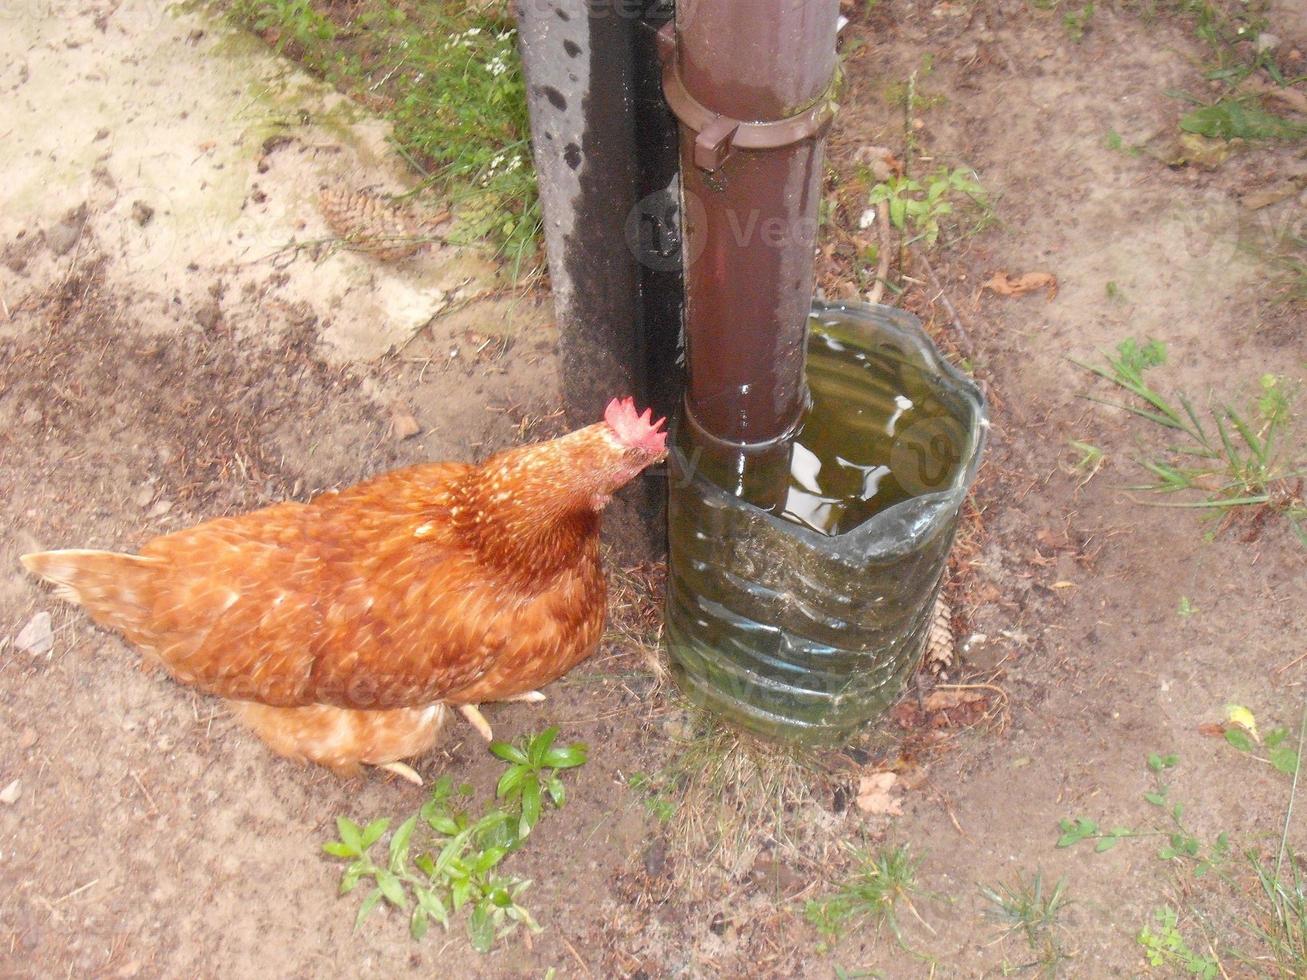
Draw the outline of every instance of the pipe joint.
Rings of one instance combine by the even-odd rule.
[[[755,122],[734,119],[717,113],[705,106],[688,91],[678,67],[677,44],[674,22],[669,22],[658,31],[658,48],[663,64],[663,90],[669,106],[681,125],[694,134],[693,161],[696,167],[708,173],[722,169],[734,150],[776,150],[825,135],[838,108],[834,98],[837,85],[834,76],[826,90],[807,108],[783,119]]]

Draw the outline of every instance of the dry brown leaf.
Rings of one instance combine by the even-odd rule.
[[[856,806],[864,813],[875,815],[897,815],[902,813],[902,799],[890,792],[898,781],[898,775],[891,771],[882,771],[859,778]]]
[[[950,689],[937,689],[929,694],[923,701],[923,707],[930,712],[946,710],[986,700],[986,695],[983,691]]]
[[[999,295],[1010,297],[1022,296],[1041,289],[1046,290],[1048,300],[1053,299],[1057,295],[1058,285],[1056,276],[1046,272],[1030,272],[1015,276],[1005,272],[997,272],[981,286],[982,290],[987,289]]]

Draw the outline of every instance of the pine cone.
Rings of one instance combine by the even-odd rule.
[[[335,187],[322,190],[319,196],[320,207],[330,229],[352,248],[363,251],[384,262],[395,261],[412,256],[427,243],[416,240],[422,236],[422,229],[409,211],[395,205],[378,195],[367,191],[356,191]]]
[[[951,623],[952,613],[949,605],[941,595],[937,599],[927,641],[924,662],[926,669],[933,675],[945,677],[947,669],[953,666],[955,655],[955,640]]]

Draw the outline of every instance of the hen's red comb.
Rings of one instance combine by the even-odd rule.
[[[651,408],[646,409],[642,415],[637,413],[633,398],[629,397],[623,399],[613,399],[608,405],[605,412],[605,420],[621,442],[629,447],[660,454],[666,450],[666,432],[661,428],[666,421],[665,417],[653,422]]]

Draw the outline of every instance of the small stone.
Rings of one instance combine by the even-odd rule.
[[[42,418],[40,410],[35,406],[30,406],[21,417],[21,422],[26,425],[34,425],[39,424]]]
[[[212,332],[219,326],[222,320],[221,307],[215,302],[209,302],[199,307],[195,314],[196,322],[207,332]]]
[[[162,499],[155,503],[149,511],[147,517],[156,518],[164,516],[172,510],[173,506],[173,501]]]
[[[421,425],[413,415],[400,409],[396,409],[392,416],[392,436],[397,441],[402,441],[417,435],[422,431]]]
[[[1256,52],[1261,53],[1275,50],[1281,44],[1281,40],[1277,35],[1267,32],[1262,32],[1257,36],[1256,43]]]
[[[137,200],[132,205],[131,213],[133,218],[139,226],[143,227],[149,224],[153,218],[155,213],[155,209],[143,201]]]
[[[81,225],[76,226],[61,222],[52,226],[46,234],[46,243],[52,253],[58,256],[64,255],[73,248],[81,234]]]
[[[650,878],[657,878],[662,875],[667,863],[667,847],[666,842],[662,837],[658,837],[644,850],[643,861],[646,872]]]
[[[34,615],[18,634],[14,641],[15,647],[36,656],[48,653],[53,649],[53,636],[50,614],[44,610]]]
[[[13,805],[20,799],[22,791],[21,783],[21,779],[14,779],[0,791],[0,804],[9,805]]]
[[[143,509],[149,506],[154,498],[154,490],[149,484],[141,487],[135,496],[134,501],[137,506]]]
[[[853,156],[854,161],[869,168],[875,180],[882,182],[889,180],[891,176],[901,173],[903,169],[902,163],[885,147],[873,145],[865,145],[858,148]]]
[[[110,129],[101,127],[103,128],[98,129],[93,140],[97,142],[107,139],[110,134]]]
[[[52,226],[45,234],[46,244],[55,255],[61,256],[70,251],[80,238],[89,213],[87,205],[83,203],[79,207],[72,209],[65,214],[61,221]]]
[[[23,751],[29,750],[35,745],[38,740],[38,733],[33,729],[29,727],[23,729],[19,736],[18,743],[18,748]]]

